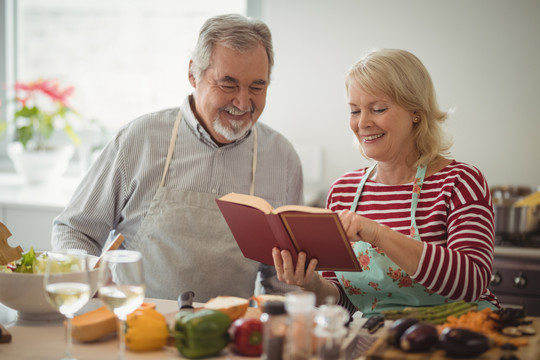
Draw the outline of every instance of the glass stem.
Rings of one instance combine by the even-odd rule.
[[[65,355],[65,359],[72,359],[72,319],[73,315],[67,315],[66,318],[66,335],[67,339],[66,346]]]
[[[120,323],[119,340],[119,345],[118,360],[125,360],[125,347],[126,349],[125,342],[126,323],[126,319],[119,319]]]

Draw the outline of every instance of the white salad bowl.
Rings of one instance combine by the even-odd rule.
[[[26,320],[47,320],[64,318],[47,300],[44,288],[44,275],[32,273],[14,273],[0,272],[0,303],[18,312],[18,318]],[[98,268],[90,270],[91,293],[92,298],[97,290]],[[89,255],[92,267],[97,262],[98,257]],[[69,273],[61,273],[67,280],[74,276]]]

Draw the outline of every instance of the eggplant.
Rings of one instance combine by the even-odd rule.
[[[461,358],[475,357],[487,351],[492,345],[492,340],[483,334],[471,330],[458,328],[445,328],[441,333],[439,337],[439,346],[445,351],[447,356]]]
[[[413,325],[418,324],[419,320],[415,318],[402,318],[395,321],[389,329],[387,335],[387,339],[389,344],[399,347],[400,345],[400,339],[402,335],[407,329]]]
[[[400,345],[401,349],[407,352],[421,352],[430,350],[433,346],[437,344],[438,340],[438,334],[437,330],[433,325],[421,323],[417,323],[408,328],[402,335],[400,339]]]

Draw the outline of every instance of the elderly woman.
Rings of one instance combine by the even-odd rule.
[[[352,67],[345,78],[350,110],[350,127],[359,143],[360,151],[365,157],[374,161],[375,165],[346,173],[334,182],[328,193],[327,208],[340,213],[340,218],[364,272],[316,273],[317,260],[313,259],[306,265],[306,256],[302,253],[295,266],[288,251],[275,248],[272,253],[279,280],[289,284],[294,284],[315,293],[319,304],[331,295],[351,313],[358,310],[368,317],[385,310],[402,308],[406,306],[430,306],[463,299],[468,302],[478,302],[479,308],[490,307],[495,309],[499,307],[498,299],[488,290],[492,269],[494,246],[494,220],[490,192],[483,174],[475,167],[446,157],[450,145],[444,138],[442,124],[448,115],[439,109],[430,75],[419,59],[408,51],[393,49],[383,49],[370,52]]]

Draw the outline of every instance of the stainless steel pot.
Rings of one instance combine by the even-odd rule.
[[[491,189],[494,210],[495,222],[495,233],[498,235],[520,235],[529,233],[537,230],[540,224],[540,205],[530,206],[514,206],[515,203],[531,193],[535,192],[535,188],[520,186],[499,186]]]

